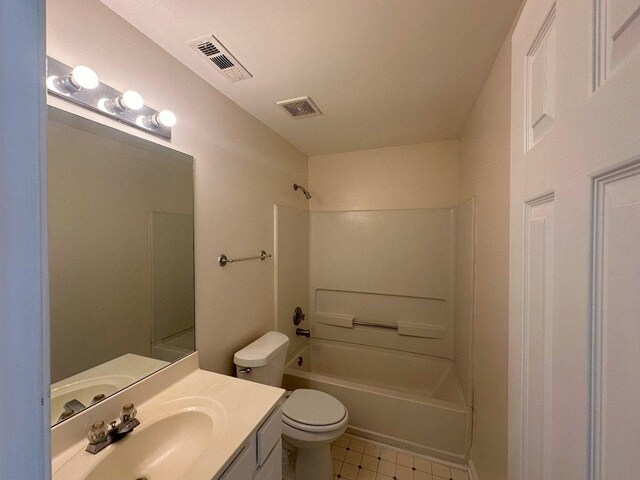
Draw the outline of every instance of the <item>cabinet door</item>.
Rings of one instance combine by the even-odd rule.
[[[219,480],[247,480],[251,479],[256,469],[256,458],[255,441],[252,440],[233,461],[232,463],[220,478]]]
[[[252,480],[282,480],[282,451],[281,440],[279,440],[265,461],[256,473]]]
[[[281,437],[282,431],[282,411],[279,406],[268,418],[259,429],[257,435],[257,461],[258,465],[262,465],[273,448],[277,444]]]

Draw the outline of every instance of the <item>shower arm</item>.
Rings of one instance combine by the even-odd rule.
[[[294,183],[293,186],[294,190],[299,190],[303,193],[307,200],[311,199],[312,197],[310,193],[302,186]]]

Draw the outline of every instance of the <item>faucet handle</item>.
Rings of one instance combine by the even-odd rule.
[[[108,425],[103,421],[98,421],[93,424],[90,429],[87,435],[88,440],[91,445],[96,445],[102,442],[106,439],[108,431]]]
[[[126,423],[136,418],[137,413],[137,409],[133,403],[128,403],[123,406],[119,417],[122,423]]]

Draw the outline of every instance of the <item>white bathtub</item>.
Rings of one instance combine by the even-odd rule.
[[[290,390],[301,388],[311,388],[323,391],[337,397],[349,410],[351,433],[390,444],[419,453],[458,463],[467,463],[470,434],[470,409],[465,405],[460,384],[451,361],[422,355],[319,339],[313,339],[292,356],[285,370],[284,387]]]

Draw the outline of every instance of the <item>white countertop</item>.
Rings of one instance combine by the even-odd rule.
[[[113,412],[123,404],[141,397],[140,390],[145,388],[145,379],[133,387],[138,389],[135,395],[126,396],[129,388],[100,403],[117,402],[106,410],[104,405],[99,409],[88,409],[67,422],[76,421],[76,426],[67,426],[67,432],[52,436],[52,442],[74,439],[64,446],[56,445],[54,451],[59,452],[52,460],[53,480],[74,480],[84,478],[92,468],[118,449],[126,449],[128,443],[137,435],[143,434],[145,427],[177,412],[201,411],[213,419],[212,427],[205,436],[198,440],[205,448],[191,463],[187,471],[176,472],[182,478],[209,480],[227,467],[242,448],[251,434],[267,417],[283,396],[284,390],[198,369],[184,372],[185,376],[172,380],[169,376],[173,365],[147,378],[154,381],[156,385],[149,388],[158,392],[136,403],[141,425],[119,442],[108,447],[96,455],[84,452],[87,442],[85,438],[78,438],[79,432],[95,421],[102,419],[108,421],[112,418],[102,418],[108,411]],[[162,385],[162,373],[168,374],[168,388],[158,390],[158,385]],[[171,439],[172,432],[163,432],[162,437]]]

